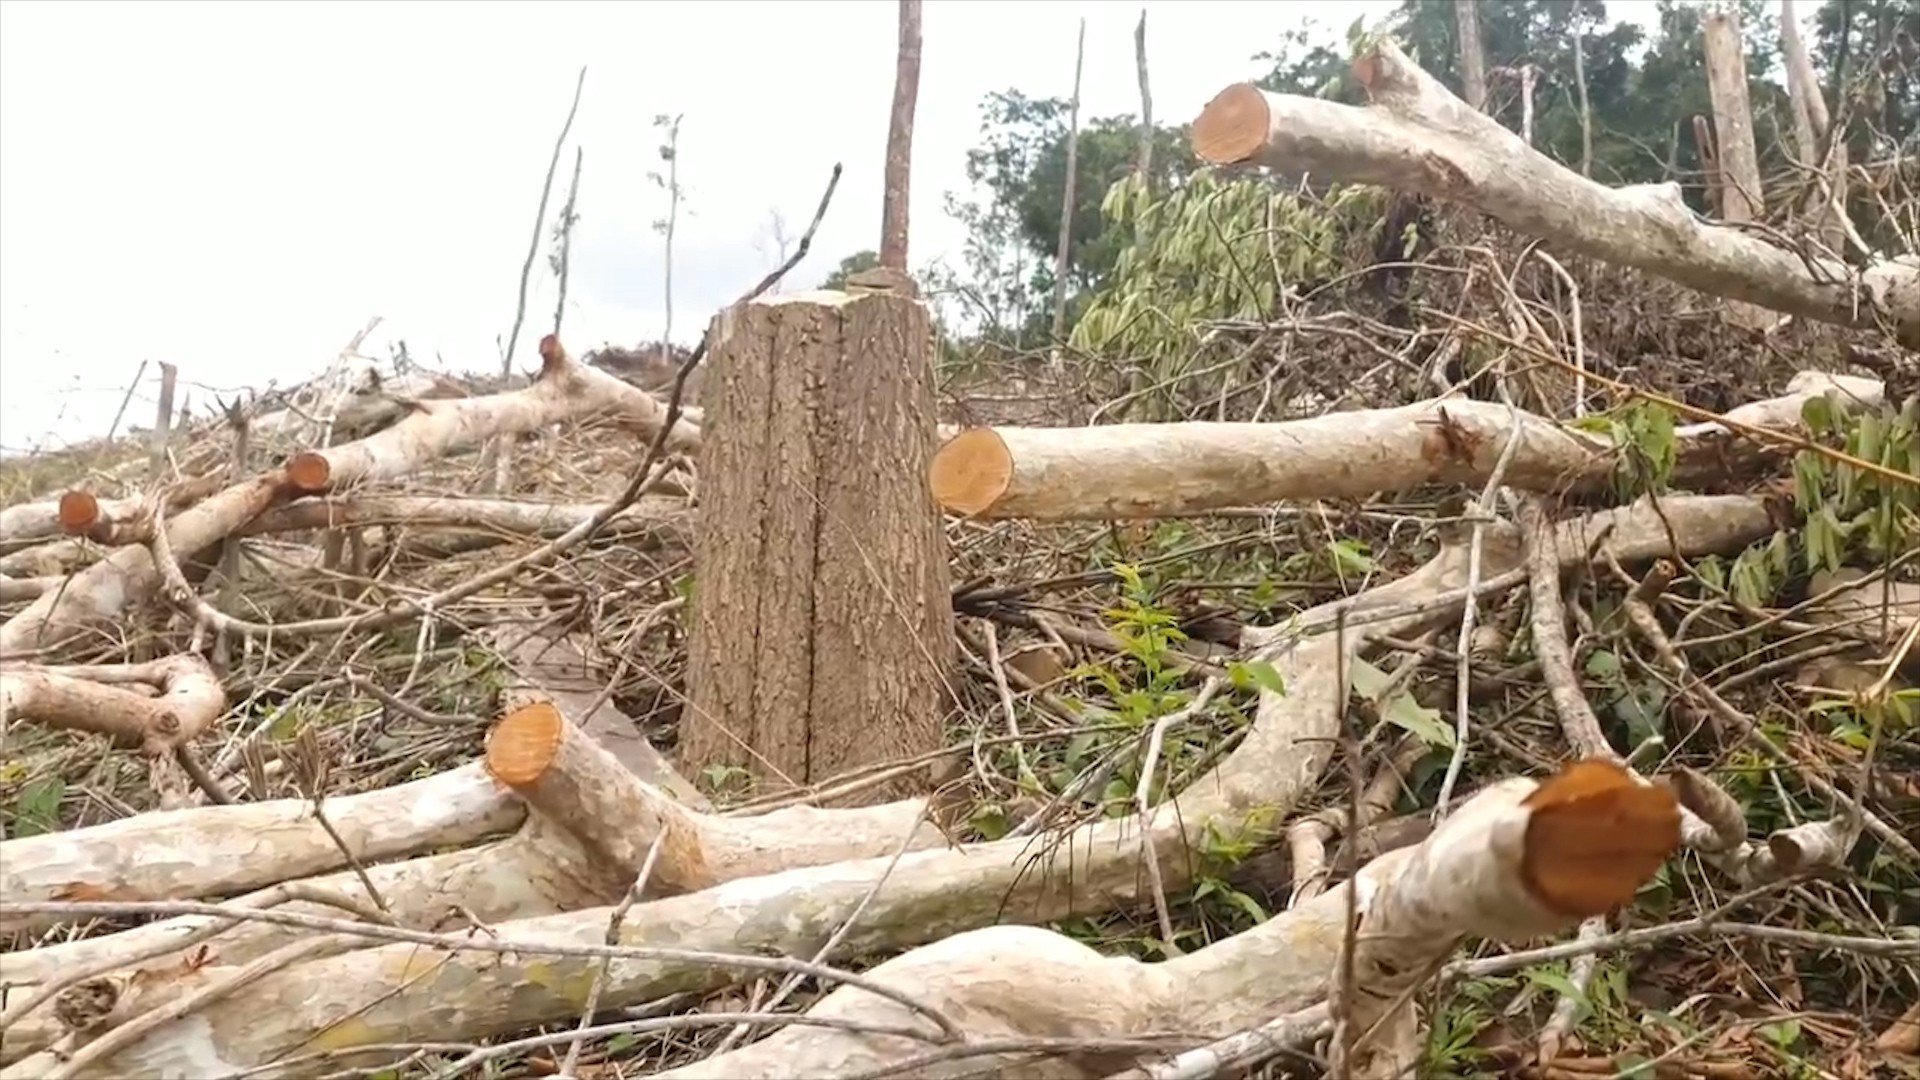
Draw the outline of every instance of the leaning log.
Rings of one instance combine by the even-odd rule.
[[[1666,277],[1702,292],[1851,327],[1886,325],[1907,347],[1920,347],[1920,261],[1911,256],[1877,262],[1858,272],[1835,260],[1774,245],[1755,233],[1702,221],[1687,206],[1674,182],[1611,188],[1586,179],[1531,148],[1517,135],[1462,102],[1388,40],[1358,58],[1353,71],[1372,99],[1366,108],[1264,90],[1249,82],[1228,87],[1209,102],[1193,125],[1192,145],[1199,159],[1214,164],[1255,163],[1324,181],[1373,184],[1466,204],[1520,231],[1572,251]]]

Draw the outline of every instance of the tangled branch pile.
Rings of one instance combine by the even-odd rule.
[[[1897,265],[1875,267],[1865,306],[1845,305],[1708,225],[1672,226],[1659,258],[1568,235],[1564,260],[1460,213],[1431,217],[1424,254],[1353,270],[1341,221],[1381,219],[1357,187],[1310,198],[1219,175],[1170,194],[1121,189],[1142,230],[1130,277],[1080,322],[1080,365],[975,355],[948,368],[951,430],[928,475],[953,554],[957,703],[937,757],[788,789],[741,768],[676,771],[701,465],[721,431],[545,341],[539,378],[490,393],[394,386],[194,433],[156,476],[143,459],[30,490],[0,518],[6,742],[0,870],[0,1076],[639,1075],[696,1076],[1061,1075],[1446,1075],[1493,1066],[1530,1074],[1782,1075],[1802,1067],[1855,1076],[1914,1052],[1916,884],[1920,401],[1889,394],[1888,338],[1911,328]],[[1328,169],[1468,203],[1531,230],[1546,192],[1600,199],[1483,131],[1388,44],[1373,55],[1382,103],[1365,111],[1231,90],[1195,129],[1202,156],[1283,164],[1282,132],[1320,131]],[[1145,290],[1198,268],[1252,297],[1231,317],[1170,319]],[[1821,319],[1750,334],[1648,271]],[[1257,234],[1161,244],[1185,213],[1214,222],[1238,200],[1271,223]],[[933,792],[870,806],[854,796],[911,772],[939,780]],[[1330,240],[1290,265],[1279,254],[1313,228]],[[1666,227],[1651,195],[1615,193]]]

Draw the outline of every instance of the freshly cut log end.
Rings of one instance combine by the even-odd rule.
[[[550,768],[558,755],[565,732],[566,720],[552,702],[540,701],[528,704],[510,713],[499,721],[487,740],[486,763],[489,772],[509,787],[520,788],[535,782]]]
[[[1013,455],[1004,440],[993,428],[975,428],[960,433],[937,450],[929,467],[929,485],[937,503],[948,511],[969,515],[980,513],[994,505],[1009,489],[1014,469]]]
[[[291,458],[286,468],[287,479],[291,486],[302,493],[313,494],[325,491],[329,485],[332,469],[327,459],[321,453],[303,452]]]
[[[1604,914],[1628,902],[1681,844],[1678,802],[1667,787],[1640,784],[1619,765],[1599,758],[1573,762],[1522,801],[1530,811],[1521,866],[1525,886],[1540,903],[1556,913],[1584,918]]]
[[[85,490],[71,490],[61,496],[58,504],[57,517],[61,528],[65,534],[72,536],[84,535],[100,518],[100,506],[95,496]]]
[[[1205,106],[1192,127],[1191,146],[1200,159],[1211,164],[1231,164],[1251,160],[1266,146],[1271,121],[1269,107],[1263,92],[1252,83],[1240,83],[1223,90]]]

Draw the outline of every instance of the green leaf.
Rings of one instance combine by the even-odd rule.
[[[65,792],[65,781],[56,775],[34,780],[23,787],[15,800],[15,837],[53,832],[57,826],[59,807]]]
[[[1413,734],[1427,744],[1443,749],[1452,749],[1456,734],[1443,720],[1439,712],[1421,705],[1410,695],[1403,691],[1397,693],[1382,703],[1378,697],[1385,691],[1392,677],[1370,663],[1356,656],[1350,666],[1350,683],[1355,692],[1378,703],[1383,717],[1389,722]]]
[[[1287,692],[1284,679],[1271,663],[1264,661],[1233,662],[1228,667],[1230,679],[1236,688],[1245,689],[1252,686],[1283,697]]]

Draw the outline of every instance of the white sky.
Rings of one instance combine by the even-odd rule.
[[[0,7],[0,444],[10,451],[103,433],[141,359],[176,362],[195,402],[238,387],[296,383],[317,374],[372,315],[385,319],[362,351],[384,360],[390,339],[405,338],[415,359],[451,370],[497,370],[543,176],[580,64],[588,67],[585,93],[554,190],[552,212],[562,203],[575,142],[586,150],[564,337],[577,354],[606,341],[634,343],[660,334],[663,194],[645,179],[657,162],[655,114],[681,112],[681,181],[687,193],[676,244],[675,339],[690,342],[712,314],[776,263],[769,214],[780,211],[790,237],[804,229],[835,160],[846,170],[813,252],[787,284],[811,286],[849,253],[878,245],[881,173],[893,81],[897,7],[891,0],[407,3],[127,3],[9,0]],[[1083,116],[1137,111],[1132,35],[1138,0],[929,0],[924,11],[924,49],[914,144],[911,257],[915,266],[957,252],[964,233],[941,211],[943,193],[964,189],[964,154],[979,136],[977,105],[988,91],[1016,87],[1036,97],[1070,93],[1076,19],[1088,20]],[[1308,17],[1331,29],[1390,10],[1391,0],[1146,0],[1155,115],[1168,122],[1191,119],[1215,91],[1260,71],[1249,58]],[[541,259],[516,360],[526,368],[557,293]],[[154,367],[127,422],[151,423]],[[1646,1],[1609,5],[1616,17],[1637,17]]]

